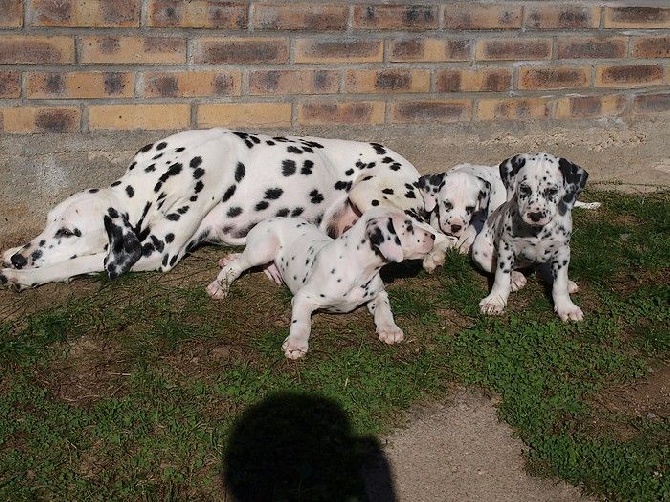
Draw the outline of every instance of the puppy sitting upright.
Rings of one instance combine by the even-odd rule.
[[[246,270],[255,266],[270,264],[268,274],[277,282],[283,281],[294,295],[292,302],[292,317],[289,334],[282,347],[287,358],[296,359],[306,354],[311,330],[311,314],[318,309],[339,313],[349,312],[365,303],[373,316],[379,339],[389,344],[400,342],[404,336],[402,330],[395,324],[386,291],[378,272],[384,263],[423,258],[433,247],[435,235],[416,226],[415,222],[400,212],[381,208],[368,210],[347,232],[333,240],[303,218],[272,218],[259,222],[248,234],[244,251],[226,256],[218,262],[223,267],[216,280],[207,286],[207,293],[217,300],[227,295],[230,285]]]
[[[491,314],[502,314],[510,292],[520,289],[526,282],[524,275],[514,270],[538,263],[550,263],[553,279],[552,293],[554,304],[554,309],[563,321],[583,319],[583,312],[571,300],[569,294],[577,291],[577,285],[568,280],[568,267],[570,259],[570,241],[572,229],[571,210],[588,177],[588,173],[580,167],[566,160],[547,153],[520,154],[504,161],[499,165],[501,178],[507,190],[507,201],[491,214],[472,245],[472,258],[483,270],[496,273],[490,294],[480,302],[481,312]]]

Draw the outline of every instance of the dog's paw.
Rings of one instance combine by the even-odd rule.
[[[231,254],[224,255],[218,262],[219,267],[223,267],[229,263],[230,262],[238,258],[241,254],[242,253],[229,253]]]
[[[433,273],[438,267],[443,265],[446,258],[446,254],[442,251],[436,251],[434,250],[424,257],[423,262],[423,267],[425,271],[429,273]]]
[[[523,273],[516,271],[511,271],[511,291],[517,291],[523,288],[527,284],[527,280]]]
[[[224,285],[217,280],[215,280],[209,284],[206,288],[207,293],[212,299],[216,300],[220,300],[227,296],[228,291],[228,287],[224,287]]]
[[[285,356],[289,359],[295,360],[304,357],[308,351],[308,341],[298,340],[290,336],[287,337],[282,346]]]
[[[576,283],[572,281],[568,281],[568,293],[571,294],[577,293],[579,291],[579,287]]]
[[[402,341],[404,336],[403,332],[398,326],[392,325],[381,327],[377,327],[377,333],[379,337],[379,340],[384,342],[388,344],[393,344],[398,343]]]
[[[489,295],[480,302],[480,311],[485,314],[492,315],[501,315],[504,311],[506,304],[498,295]]]
[[[561,320],[565,322],[570,321],[582,321],[584,317],[583,313],[580,307],[570,302],[560,306],[556,306],[554,310],[558,315]]]

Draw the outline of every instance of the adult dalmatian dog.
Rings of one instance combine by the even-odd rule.
[[[578,290],[577,285],[568,279],[572,225],[571,210],[588,177],[588,173],[574,163],[547,153],[518,154],[500,164],[500,175],[507,190],[507,201],[492,213],[475,239],[472,246],[472,259],[486,272],[495,273],[493,285],[489,295],[480,302],[480,308],[483,313],[495,315],[503,312],[511,291],[518,290],[526,284],[526,277],[516,269],[536,264],[550,264],[553,281],[552,292],[555,311],[563,321],[579,321],[583,319],[583,311],[570,300],[570,294]]]
[[[129,271],[170,270],[191,250],[203,242],[242,245],[250,229],[260,221],[275,216],[303,217],[322,226],[330,235],[337,236],[353,224],[361,213],[372,207],[393,207],[419,219],[422,215],[423,202],[417,187],[419,175],[414,166],[400,155],[376,143],[307,137],[277,137],[216,128],[181,132],[146,146],[137,152],[124,175],[105,188],[84,190],[69,197],[49,212],[44,231],[31,241],[4,253],[0,281],[19,288],[51,282],[66,281],[77,275],[106,271],[111,279]],[[447,238],[438,235],[434,252],[424,260],[424,267],[430,271],[443,261]]]
[[[451,238],[457,239],[455,246],[461,253],[468,253],[476,236],[481,230],[487,218],[501,205],[507,200],[507,190],[500,174],[499,166],[476,165],[466,163],[455,166],[444,173],[427,174],[420,177],[420,185],[426,211],[430,213],[430,224]],[[574,208],[595,209],[602,205],[598,202],[589,202],[575,201]]]
[[[292,315],[289,334],[282,347],[287,358],[296,359],[306,355],[311,331],[311,316],[317,309],[338,313],[349,312],[364,304],[373,316],[379,339],[391,345],[403,340],[403,332],[395,323],[387,294],[379,274],[380,269],[385,263],[422,258],[433,249],[435,234],[416,226],[415,222],[399,211],[386,208],[372,208],[364,213],[352,227],[337,239],[332,239],[304,218],[270,218],[259,223],[248,232],[244,252],[224,256],[219,263],[223,267],[216,280],[207,285],[207,291],[212,298],[221,299],[226,296],[232,283],[246,270],[252,267],[270,265],[270,275],[278,283],[284,282],[294,295],[292,302]]]

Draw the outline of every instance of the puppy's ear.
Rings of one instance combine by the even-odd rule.
[[[399,262],[403,261],[403,251],[401,243],[396,231],[391,217],[372,218],[366,225],[366,235],[369,240],[374,251],[386,261],[393,262]]]
[[[424,203],[424,208],[427,213],[431,213],[437,204],[438,195],[445,182],[446,173],[440,173],[436,174],[424,175],[419,178],[419,184],[418,186],[422,195]]]
[[[564,158],[559,158],[558,164],[558,168],[563,177],[564,194],[559,205],[559,211],[561,215],[565,214],[565,211],[573,207],[578,195],[584,188],[589,174],[582,168]]]
[[[115,278],[129,270],[142,255],[141,244],[133,229],[129,223],[126,215],[123,215],[113,208],[109,208],[104,218],[104,225],[109,239],[108,252],[104,262],[105,269],[111,279]]]
[[[525,165],[526,161],[525,155],[521,154],[518,154],[502,162],[499,166],[499,173],[505,187],[507,189],[508,199],[511,199],[511,193],[513,190],[513,182],[515,177],[521,168]]]
[[[488,208],[490,199],[491,187],[490,182],[482,178],[477,177],[480,182],[480,190],[478,195],[476,211],[483,211],[488,214]]]

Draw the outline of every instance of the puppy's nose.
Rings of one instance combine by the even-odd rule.
[[[430,238],[433,240],[437,239],[435,238],[437,237],[433,234],[429,234]]]
[[[16,269],[20,269],[24,267],[27,263],[27,260],[21,254],[17,253],[10,258],[10,260],[12,264]]]
[[[529,218],[533,221],[536,222],[543,218],[543,213],[539,212],[532,212],[528,214]]]
[[[460,231],[462,229],[462,225],[453,224],[450,226],[452,234],[453,233],[456,233]]]

